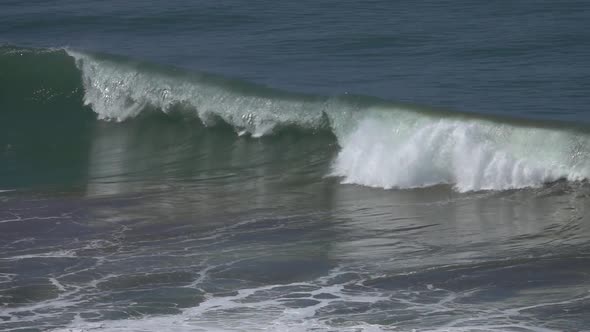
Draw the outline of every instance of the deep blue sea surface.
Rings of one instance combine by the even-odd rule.
[[[590,5],[588,1],[351,1],[178,1],[44,1],[0,0],[0,331],[588,331],[590,326],[590,156]]]

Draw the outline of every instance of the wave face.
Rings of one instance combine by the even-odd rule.
[[[83,100],[102,120],[125,121],[147,112],[179,112],[198,117],[206,127],[222,123],[230,124],[238,134],[258,137],[272,134],[285,127],[302,129],[309,134],[318,131],[330,130],[336,138],[341,150],[333,162],[331,175],[341,177],[344,183],[383,188],[411,188],[445,184],[453,185],[458,191],[499,190],[541,186],[545,183],[563,179],[578,181],[590,178],[590,134],[584,129],[504,119],[487,118],[463,114],[422,109],[370,98],[349,96],[337,97],[312,96],[282,92],[268,88],[206,74],[193,74],[113,56],[92,54],[73,50],[36,50],[39,62],[47,53],[64,58],[60,64],[70,70],[71,63],[66,58],[73,58],[83,85]],[[5,59],[25,50],[4,48],[1,53],[2,63],[7,63]]]
[[[242,83],[208,75],[190,75],[174,70],[170,70],[110,57],[100,57],[68,50],[68,54],[74,58],[81,73],[85,91],[84,102],[98,114],[99,119],[122,121],[136,116],[147,109],[155,109],[168,113],[178,109],[194,112],[205,125],[214,125],[216,121],[221,120],[231,125],[241,134],[249,133],[257,138],[270,133],[277,127],[286,126],[296,126],[306,128],[320,128],[323,124],[323,108],[328,107],[322,99],[292,96],[275,92],[269,89],[258,88]]]

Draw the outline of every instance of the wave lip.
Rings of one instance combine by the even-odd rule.
[[[319,128],[324,124],[323,113],[324,101],[311,98],[277,97],[268,89],[261,91],[238,82],[202,74],[188,75],[171,70],[167,71],[162,69],[112,58],[100,57],[70,50],[66,50],[76,61],[76,65],[80,70],[85,91],[84,102],[98,114],[99,119],[121,121],[135,117],[147,109],[157,109],[167,113],[179,108],[190,111],[197,115],[205,125],[214,125],[218,119],[233,126],[237,132],[243,134],[248,133],[256,137],[272,133],[276,127],[294,125],[306,128]]]

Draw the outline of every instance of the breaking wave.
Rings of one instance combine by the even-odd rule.
[[[590,177],[590,132],[586,129],[567,125],[494,118],[446,111],[439,111],[392,103],[373,98],[353,96],[330,97],[296,94],[207,74],[191,73],[175,68],[167,68],[120,57],[69,50],[36,50],[2,47],[0,51],[0,66],[3,70],[16,64],[28,66],[33,60],[37,68],[45,68],[46,72],[38,75],[53,75],[60,70],[69,73],[75,71],[79,78],[81,86],[72,88],[83,90],[83,103],[91,108],[102,121],[126,121],[147,112],[181,113],[198,117],[205,126],[213,126],[219,123],[231,124],[237,134],[258,137],[272,134],[284,127],[293,127],[305,130],[310,135],[317,131],[330,130],[337,139],[340,150],[332,165],[331,175],[341,177],[344,183],[383,188],[411,188],[445,184],[453,185],[458,191],[499,190],[541,186],[545,183],[563,179],[577,182]],[[17,62],[25,54],[26,62]]]

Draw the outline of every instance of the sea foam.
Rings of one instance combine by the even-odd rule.
[[[361,120],[351,134],[340,140],[341,150],[334,163],[333,174],[344,178],[344,182],[384,188],[405,188],[424,187],[439,184],[452,184],[458,191],[499,190],[539,186],[545,183],[563,179],[575,181],[588,178],[587,153],[584,149],[589,140],[587,136],[566,131],[501,124],[480,119],[440,119],[397,111],[390,113],[387,120],[369,116]]]

